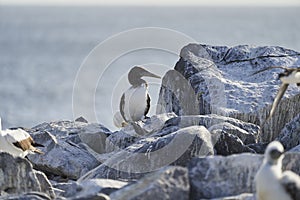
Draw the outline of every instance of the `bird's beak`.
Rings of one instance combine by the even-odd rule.
[[[156,78],[161,78],[161,77],[148,71],[145,71],[143,74],[143,76],[151,77]]]

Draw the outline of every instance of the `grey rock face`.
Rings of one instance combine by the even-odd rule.
[[[159,131],[164,125],[167,120],[177,116],[173,113],[163,113],[165,114],[155,115],[148,119],[134,123],[130,124],[119,131],[116,132],[107,137],[106,142],[106,152],[118,151],[123,149],[138,141],[139,140],[144,138],[154,133]]]
[[[217,155],[221,155],[226,156],[239,153],[248,152],[252,153],[256,153],[255,150],[252,149],[243,144],[243,143],[238,137],[231,134],[221,129],[216,129],[218,130],[213,130],[209,131],[212,133],[212,139],[214,146]]]
[[[44,173],[36,170],[34,170],[34,172],[40,184],[41,190],[41,192],[45,193],[48,196],[53,199],[56,197],[55,193],[52,186],[47,177]]]
[[[259,126],[256,125],[251,123],[247,123],[243,121],[234,118],[221,116],[219,115],[213,114],[209,114],[207,115],[198,115],[180,116],[169,119],[165,124],[165,127],[174,126],[181,128],[197,125],[205,126],[207,128],[212,130],[215,129],[220,129],[226,131],[226,132],[239,137],[245,144],[249,144],[254,143],[257,141],[260,131]]]
[[[212,200],[254,200],[256,199],[254,194],[248,193],[244,193],[239,195],[234,196],[226,197],[211,199]]]
[[[21,194],[27,192],[43,192],[53,195],[50,183],[48,188],[44,188],[42,184],[47,181],[43,181],[42,178],[37,178],[43,175],[38,174],[34,171],[31,164],[25,159],[19,157],[15,158],[7,153],[0,153],[0,194],[4,195],[15,194]]]
[[[202,126],[193,126],[178,130],[178,131],[162,136],[154,136],[143,139],[119,152],[118,152],[105,162],[82,177],[78,180],[84,180],[94,178],[126,179],[134,179],[142,177],[146,174],[157,170],[168,165],[179,165],[183,166],[187,165],[191,158],[211,155],[214,153],[210,134],[207,129]]]
[[[240,154],[226,157],[218,156],[202,158],[194,158],[189,165],[189,173],[191,188],[191,199],[205,199],[218,198],[238,195],[242,193],[254,193],[255,189],[254,178],[263,160],[263,155],[247,154]],[[300,153],[287,153],[283,161],[283,170],[291,170],[300,175],[299,163],[300,161]]]
[[[197,44],[189,44],[181,50],[180,59],[177,63],[174,70],[169,71],[163,78],[162,85],[158,102],[158,113],[169,112],[174,112],[178,115],[215,114],[232,117],[256,124],[260,124],[266,117],[281,82],[277,79],[278,73],[283,70],[276,69],[251,76],[254,72],[269,66],[284,66],[299,65],[300,61],[300,53],[279,47],[255,47],[243,45],[230,48],[222,46],[212,46]],[[296,116],[300,111],[300,106],[298,102],[300,101],[299,89],[295,86],[290,86],[274,115],[263,128],[261,141],[270,141],[276,138],[284,125]]]
[[[289,150],[295,147],[300,144],[300,112],[293,120],[285,125],[278,137],[278,140],[282,143],[286,150]]]
[[[126,182],[108,179],[91,179],[80,182],[59,183],[52,186],[56,187],[62,191],[60,195],[61,197],[65,197],[71,199],[91,199],[95,198],[100,194],[104,194],[109,195],[113,192],[114,192],[127,185],[128,183]]]
[[[100,133],[96,133],[98,127],[100,132],[103,128],[101,126],[92,124],[87,124],[79,122],[64,122],[50,123],[44,123],[32,129],[36,132],[31,133],[36,142],[44,145],[45,147],[40,149],[46,154],[40,155],[33,154],[28,156],[29,160],[36,166],[36,168],[48,174],[48,175],[59,176],[63,178],[73,179],[75,180],[101,163],[96,158],[97,154],[89,147],[85,145],[84,141],[92,147],[96,147],[99,144],[105,144],[106,137],[102,137]],[[106,132],[101,134],[107,134]]]
[[[28,193],[23,193],[18,195],[16,194],[12,195],[8,195],[1,197],[0,196],[0,200],[50,200],[52,199],[43,193],[39,192],[26,192]]]
[[[98,153],[105,153],[105,141],[106,137],[112,133],[108,129],[100,124],[80,122],[81,121],[56,121],[58,122],[43,123],[32,128],[33,131],[32,134],[36,134],[40,131],[46,131],[54,135],[57,139],[61,139],[68,142],[70,141],[78,145],[82,143],[86,144],[94,151]]]
[[[206,127],[210,132],[212,136],[212,141],[216,151],[217,155],[230,155],[236,153],[250,152],[254,153],[256,151],[246,146],[250,144],[256,143],[259,133],[259,127],[253,124],[244,122],[240,120],[228,117],[212,114],[207,115],[200,115],[180,116],[172,118],[165,123],[165,127],[175,127],[178,129],[185,127],[189,127],[195,125],[202,125]]]
[[[180,167],[166,167],[152,174],[141,179],[136,183],[130,185],[120,190],[115,192],[110,195],[111,199],[118,200],[124,200],[122,199],[131,200],[142,200],[165,199],[172,199],[189,200],[189,183],[188,172],[186,168]]]
[[[46,153],[43,155],[39,155],[33,154],[28,156],[29,160],[36,166],[36,168],[50,175],[57,175],[63,178],[73,179],[77,179],[84,174],[95,167],[101,163],[88,151],[73,143],[60,140],[56,140],[54,136],[47,132],[40,132],[34,139],[39,143],[46,145],[46,149],[41,149]]]

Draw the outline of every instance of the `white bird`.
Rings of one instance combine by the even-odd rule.
[[[0,131],[0,151],[9,153],[16,157],[18,156],[20,157],[24,157],[29,153],[37,153],[42,154],[44,153],[35,147],[38,146],[44,146],[39,144],[35,143],[31,136],[24,130],[21,128],[11,128],[13,129],[1,130]]]
[[[278,78],[280,79],[282,83],[278,92],[275,98],[270,111],[269,115],[266,119],[261,125],[262,126],[264,125],[266,121],[270,119],[273,115],[275,111],[275,110],[283,96],[289,85],[290,84],[297,84],[297,86],[300,86],[300,68],[290,68],[282,66],[272,66],[265,68],[254,73],[254,74],[252,75],[257,74],[270,69],[279,68],[284,69],[284,72],[279,74]]]
[[[277,141],[272,141],[267,147],[265,153],[263,162],[255,177],[257,200],[300,200],[300,177],[292,171],[286,171],[282,172],[282,164],[284,149],[281,143]]]
[[[126,123],[131,122],[135,122],[144,119],[149,111],[150,107],[150,96],[148,90],[148,85],[146,81],[141,78],[147,76],[147,77],[160,78],[160,76],[158,76],[148,71],[141,67],[137,66],[136,66],[132,68],[128,74],[128,80],[131,85],[131,87],[122,95],[119,108],[120,110],[121,115]]]

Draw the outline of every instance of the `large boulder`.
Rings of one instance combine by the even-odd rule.
[[[263,160],[263,155],[251,154],[246,153],[246,154],[233,155],[227,157],[217,156],[213,156],[202,158],[194,158],[189,165],[189,176],[191,187],[191,199],[208,199],[225,197],[237,195],[244,193],[255,193],[255,189],[254,178]],[[300,175],[300,153],[287,153],[283,161],[283,170],[291,170]]]
[[[196,125],[200,125],[204,126],[208,129],[212,136],[212,141],[216,151],[216,154],[221,155],[230,155],[236,153],[250,152],[254,153],[256,151],[248,147],[247,145],[256,143],[260,130],[258,126],[254,124],[244,122],[240,120],[228,117],[212,114],[206,115],[198,115],[182,116],[174,117],[170,119],[165,123],[165,127],[171,127],[179,129]]]
[[[189,200],[189,190],[190,192],[188,173],[187,169],[182,167],[166,167],[154,173],[141,179],[135,183],[121,189],[115,192],[110,195],[111,199],[116,200],[143,200],[164,199],[172,199]]]
[[[193,157],[201,157],[214,154],[213,146],[211,140],[211,136],[208,130],[202,126],[192,126],[164,135],[154,135],[138,141],[121,151],[117,152],[111,157],[105,161],[105,162],[82,177],[78,180],[84,180],[94,178],[126,179],[131,180],[140,178],[147,174],[158,170],[163,167],[170,165],[175,165],[186,166]]]
[[[28,156],[29,160],[33,163],[36,168],[44,172],[52,179],[56,176],[63,179],[71,179],[75,180],[100,164],[97,158],[98,155],[95,151],[105,152],[105,145],[106,135],[110,134],[109,131],[100,125],[94,124],[88,124],[81,122],[60,121],[62,122],[59,122],[44,123],[33,128],[31,134],[36,142],[45,146],[40,148],[45,153],[42,155],[32,154]]]
[[[0,153],[0,195],[6,195],[6,198],[8,198],[7,195],[16,195],[29,192],[43,192],[49,198],[55,198],[55,196],[50,183],[43,173],[35,171],[29,161],[25,159],[18,157],[14,157],[7,153]]]
[[[180,55],[180,59],[177,63],[174,70],[167,72],[163,79],[158,102],[158,113],[170,112],[174,112],[178,115],[217,114],[231,117],[239,119],[259,125],[265,120],[270,109],[271,105],[281,83],[277,77],[281,69],[276,69],[254,75],[253,73],[269,66],[288,66],[300,64],[300,53],[279,47],[255,47],[246,45],[242,45],[230,48],[225,46],[213,46],[197,44],[189,44],[182,49]],[[284,96],[274,115],[265,125],[262,129],[261,141],[270,141],[276,138],[285,124],[294,118],[300,111],[300,98],[299,89],[295,86],[291,85]]]

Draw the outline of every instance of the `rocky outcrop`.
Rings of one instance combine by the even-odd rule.
[[[121,151],[117,152],[110,158],[108,160],[79,179],[80,181],[95,178],[123,179],[132,180],[143,177],[144,175],[157,170],[164,166],[175,165],[185,166],[193,157],[197,157],[211,155],[213,154],[213,147],[208,130],[202,126],[192,126],[190,127],[184,128],[163,136],[154,135],[144,139],[142,139]]]
[[[189,200],[189,183],[188,172],[186,168],[180,167],[167,167],[162,169],[157,172],[145,177],[141,179],[135,183],[128,186],[120,190],[115,192],[110,195],[111,199],[118,200],[124,200],[122,199],[131,200],[142,200],[165,199],[172,199]]]
[[[276,78],[281,70],[277,69],[271,70],[260,74],[252,75],[255,72],[269,66],[282,66],[299,65],[300,53],[279,47],[255,47],[246,45],[242,45],[230,48],[223,46],[213,46],[197,44],[189,44],[182,49],[180,55],[180,59],[177,63],[174,70],[167,72],[163,79],[158,104],[158,113],[174,112],[178,115],[213,114],[217,114],[231,117],[259,125],[265,120],[271,104],[277,92],[281,81]],[[293,119],[300,111],[299,99],[300,101],[299,89],[295,86],[291,86],[285,95],[274,115],[266,124],[262,129],[261,141],[270,141],[276,138],[285,124]]]
[[[42,156],[34,154],[28,156],[29,160],[33,163],[36,168],[48,174],[48,176],[58,176],[67,179],[73,179],[75,180],[100,164],[96,157],[98,152],[105,153],[105,139],[110,133],[108,129],[96,124],[89,124],[80,122],[62,121],[58,122],[44,123],[33,128],[31,133],[36,142],[44,145],[46,147],[40,149],[46,153]]]
[[[195,158],[190,162],[189,169],[189,173],[191,188],[191,199],[208,199],[225,197],[238,195],[242,193],[255,193],[255,189],[254,178],[263,160],[263,155],[247,154],[240,154],[226,157],[218,156],[202,158]],[[300,175],[299,163],[300,165],[300,154],[291,153],[286,155],[283,161],[283,170],[291,170]]]
[[[54,198],[55,196],[50,183],[42,172],[38,172],[33,169],[31,164],[26,159],[20,158],[15,158],[11,155],[7,153],[0,153],[0,196],[6,196],[10,194],[20,194],[30,192],[42,192],[49,198]]]

